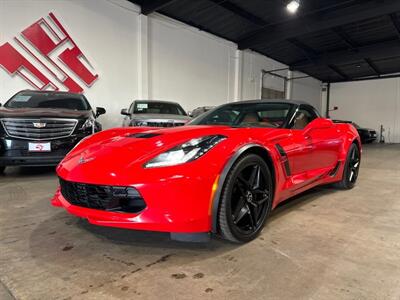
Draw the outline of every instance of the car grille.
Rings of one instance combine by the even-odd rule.
[[[77,120],[73,119],[58,119],[54,118],[44,119],[43,118],[37,119],[26,119],[8,118],[0,119],[6,132],[10,137],[33,140],[49,140],[61,138],[70,136],[73,132],[78,122]]]
[[[127,212],[136,213],[144,209],[146,205],[140,194],[135,188],[131,187],[112,186],[87,184],[67,181],[60,178],[61,195],[72,205],[94,209],[121,212]]]

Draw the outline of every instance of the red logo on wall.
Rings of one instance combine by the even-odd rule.
[[[0,66],[4,68],[11,76],[20,76],[27,82],[36,89],[41,90],[65,90],[80,93],[84,90],[82,86],[90,87],[97,79],[99,75],[93,73],[91,64],[65,29],[52,12],[46,18],[42,18],[21,32],[21,36],[14,38],[13,45],[8,42],[0,46]]]

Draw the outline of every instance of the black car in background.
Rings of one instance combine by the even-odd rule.
[[[370,143],[374,142],[377,138],[377,134],[375,130],[361,127],[357,124],[355,122],[349,121],[337,120],[333,120],[333,122],[338,123],[349,123],[353,125],[357,130],[358,132],[362,143]]]
[[[24,90],[15,95],[0,108],[0,172],[3,172],[6,166],[54,166],[83,138],[102,129],[101,124],[96,121],[97,117],[105,113],[105,108],[98,107],[94,112],[84,95],[71,93],[55,91],[36,91]]]

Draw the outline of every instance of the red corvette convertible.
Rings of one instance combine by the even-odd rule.
[[[306,102],[279,100],[234,102],[220,106],[198,117],[186,126],[171,128],[155,128],[143,127],[110,129],[96,134],[81,141],[56,168],[61,184],[52,201],[52,205],[64,207],[69,213],[87,219],[91,224],[132,229],[170,232],[173,239],[188,240],[207,237],[211,232],[235,242],[246,242],[255,238],[262,229],[271,210],[286,199],[318,185],[332,183],[343,189],[351,189],[356,182],[360,165],[361,145],[357,130],[351,124],[336,124],[328,119],[321,118],[316,110]]]

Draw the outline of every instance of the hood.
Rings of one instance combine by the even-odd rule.
[[[165,121],[171,120],[188,121],[192,119],[188,116],[171,114],[133,114],[132,117],[132,119],[139,120],[167,120]]]
[[[10,108],[0,107],[0,118],[48,118],[46,117],[55,118],[71,118],[76,119],[89,118],[93,113],[91,110],[79,111],[67,109],[61,109],[39,108]]]
[[[226,126],[184,126],[165,129],[154,129],[142,127],[119,128],[102,131],[86,139],[67,155],[57,169],[59,175],[66,180],[98,184],[112,184],[120,185],[126,182],[130,182],[135,178],[140,181],[145,172],[151,172],[151,169],[144,169],[143,164],[160,154],[192,139],[210,135],[223,135],[228,138],[209,151],[215,151],[222,146],[226,155],[222,155],[217,163],[222,165],[234,150],[247,143],[261,143],[269,139],[276,139],[288,133],[280,129],[256,128],[233,128]]]

